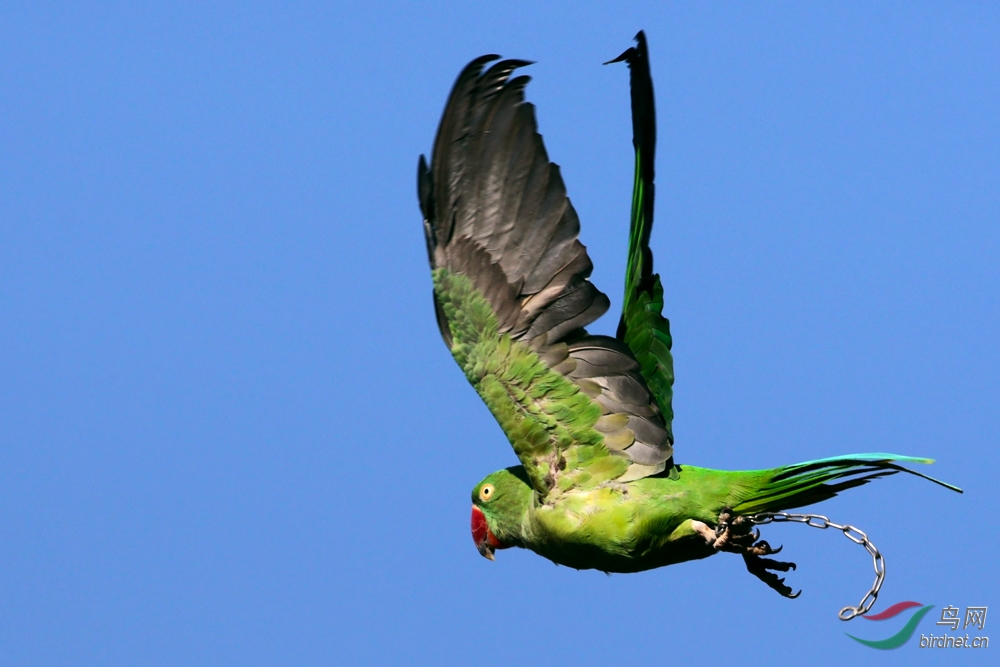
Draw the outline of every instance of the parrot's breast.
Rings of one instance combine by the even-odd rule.
[[[531,539],[524,545],[556,563],[578,569],[595,569],[607,572],[636,572],[712,555],[715,551],[690,526],[691,520],[698,520],[705,514],[690,507],[692,498],[681,485],[673,483],[673,487],[655,488],[653,493],[648,492],[649,483],[610,485],[592,490],[566,492],[531,511]]]

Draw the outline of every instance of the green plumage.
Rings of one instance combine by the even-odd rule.
[[[628,466],[624,459],[611,457],[603,444],[603,436],[593,428],[601,415],[601,408],[582,393],[578,386],[545,366],[530,347],[498,332],[498,324],[484,296],[477,291],[466,276],[452,274],[440,267],[433,272],[436,295],[451,325],[452,353],[469,380],[493,414],[506,434],[533,485],[538,488],[589,488],[622,475]]]
[[[527,77],[508,78],[524,61],[501,61],[482,71],[495,55],[475,60],[460,74],[443,115],[430,167],[420,158],[418,188],[432,270],[435,307],[442,335],[460,368],[495,417],[521,464],[489,475],[473,491],[473,533],[482,554],[492,557],[494,547],[526,547],[557,563],[581,569],[633,572],[709,556],[721,549],[722,515],[746,516],[806,506],[881,477],[904,471],[959,490],[901,466],[932,461],[892,454],[858,454],[818,460],[774,469],[730,472],[674,464],[672,422],[673,367],[669,323],[662,315],[663,288],[648,245],[653,223],[655,114],[645,37],[639,33],[636,46],[615,60],[628,62],[631,72],[635,172],[623,308],[616,339],[588,334],[584,328],[608,308],[608,299],[590,283],[591,260],[577,238],[580,227],[556,166],[548,162],[530,105],[522,100]],[[775,576],[756,574],[785,594]]]

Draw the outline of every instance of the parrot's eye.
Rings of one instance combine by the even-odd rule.
[[[494,486],[491,484],[486,484],[480,489],[479,496],[482,501],[489,501],[493,497],[494,493]]]

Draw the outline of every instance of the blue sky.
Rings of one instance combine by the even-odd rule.
[[[843,664],[986,664],[990,652],[934,653],[911,644],[886,654],[854,644],[843,632],[879,639],[890,623],[838,622],[836,610],[858,601],[873,578],[865,552],[834,533],[784,525],[764,531],[800,569],[789,576],[802,597],[782,600],[728,555],[636,575],[606,575],[557,567],[529,552],[502,551],[493,564],[477,555],[469,534],[469,492],[484,475],[515,461],[503,435],[447,353],[436,330],[415,188],[416,157],[429,151],[447,93],[461,66],[482,52],[535,60],[529,92],[551,158],[560,165],[595,267],[593,280],[614,302],[594,331],[612,333],[620,300],[632,166],[626,68],[599,65],[622,52],[640,27],[648,33],[659,118],[655,251],[675,340],[678,461],[730,469],[766,467],[857,451],[891,451],[937,458],[928,472],[966,488],[961,497],[911,477],[886,479],[819,506],[818,511],[865,529],[886,556],[889,574],[876,610],[905,599],[940,606],[998,605],[995,507],[1000,393],[1000,9],[985,3],[739,3],[529,3],[400,5],[348,3],[4,4],[0,14],[0,663],[7,665],[633,664]]]

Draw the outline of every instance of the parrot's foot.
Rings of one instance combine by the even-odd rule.
[[[744,552],[743,557],[747,570],[771,588],[784,597],[793,599],[799,596],[802,590],[793,593],[791,588],[784,583],[784,579],[777,576],[772,570],[784,572],[796,569],[796,564],[789,562],[784,562],[763,558],[756,554]],[[766,542],[762,543],[766,546]]]
[[[735,515],[726,507],[720,514],[718,522],[713,533],[710,529],[703,532],[707,540],[716,550],[742,554],[748,571],[753,574],[783,597],[796,598],[802,591],[793,594],[791,588],[784,584],[784,579],[777,576],[773,571],[787,572],[796,568],[795,563],[778,561],[761,557],[779,553],[782,548],[773,549],[765,540],[759,540],[760,534],[746,517]]]

